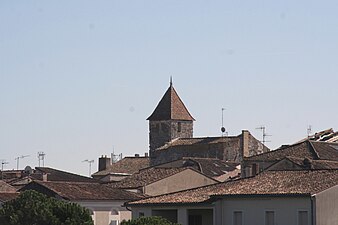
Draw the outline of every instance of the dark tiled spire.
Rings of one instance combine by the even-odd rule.
[[[146,119],[151,121],[170,120],[176,120],[193,121],[195,120],[191,115],[178,95],[174,88],[172,84],[172,77],[170,80],[170,85],[169,87],[160,101],[154,111],[154,112]]]

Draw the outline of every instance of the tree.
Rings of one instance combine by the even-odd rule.
[[[134,219],[127,221],[123,221],[122,220],[121,225],[178,225],[180,224],[173,223],[169,221],[168,220],[161,217],[154,216],[152,217],[142,217],[135,219]]]
[[[21,193],[18,198],[4,203],[0,211],[0,224],[3,225],[75,225],[94,225],[88,209],[84,208],[77,204],[51,198],[32,190],[28,190]]]

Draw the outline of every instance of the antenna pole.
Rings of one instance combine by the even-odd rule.
[[[264,126],[260,126],[262,127],[255,128],[258,129],[262,130],[262,143],[264,146],[266,142],[269,142],[267,141],[266,140],[267,135],[268,136],[272,136],[266,133],[266,127]]]
[[[312,134],[312,125],[309,125],[307,129],[307,136],[309,139],[311,132]]]
[[[16,161],[17,159],[17,170],[19,170],[19,159],[21,159],[31,156],[29,155],[22,155],[15,158]]]
[[[8,164],[9,163],[4,160],[1,160],[1,180],[3,180],[3,170],[4,164]]]
[[[87,159],[81,162],[88,162],[89,166],[89,177],[91,177],[91,164],[95,161],[93,160],[89,160]]]
[[[40,151],[39,153],[38,151],[38,156],[39,168],[40,166],[40,165],[41,160],[44,168],[44,158],[46,154],[44,152]]]
[[[224,132],[226,131],[223,122],[224,124],[224,120],[223,116],[225,108],[221,108],[222,114],[222,125],[221,129],[222,135],[221,133],[222,137],[224,136]]]

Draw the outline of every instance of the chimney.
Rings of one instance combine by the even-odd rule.
[[[98,171],[106,170],[109,166],[110,168],[111,162],[111,158],[110,158],[105,155],[104,157],[103,155],[99,158],[99,162]]]
[[[249,157],[249,136],[250,134],[248,130],[242,130],[242,134],[241,137],[242,135],[241,139],[242,137],[241,143],[242,159],[245,157]]]
[[[139,154],[135,154],[135,157],[140,157],[140,155]]]
[[[43,173],[42,176],[42,181],[45,181],[43,182],[48,181],[48,174],[47,173]]]
[[[148,157],[149,156],[148,153],[145,153],[145,157]]]

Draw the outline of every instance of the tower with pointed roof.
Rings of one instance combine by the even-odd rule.
[[[179,138],[193,138],[193,123],[194,119],[191,115],[178,95],[172,84],[172,81],[170,81],[170,85],[164,95],[151,115],[147,119],[149,122],[149,143],[150,147],[149,154],[151,158],[154,151],[158,148],[164,145],[174,139]]]

